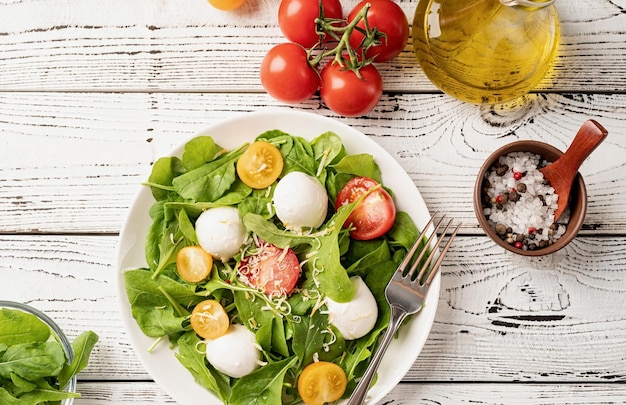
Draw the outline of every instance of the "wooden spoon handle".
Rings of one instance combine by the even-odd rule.
[[[594,120],[590,119],[583,123],[569,147],[566,151],[554,164],[558,164],[558,168],[563,178],[573,178],[583,162],[591,153],[607,136],[608,132],[604,127]]]

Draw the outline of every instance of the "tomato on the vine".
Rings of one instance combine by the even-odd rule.
[[[369,48],[366,53],[367,58],[375,57],[374,62],[384,62],[392,59],[402,52],[407,43],[409,35],[409,25],[406,15],[401,7],[397,3],[392,0],[362,0],[349,12],[348,21],[352,21],[367,2],[371,5],[366,15],[369,26],[385,34],[381,39],[381,44]],[[364,37],[362,32],[355,29],[350,36],[350,45],[356,50]],[[365,24],[362,19],[356,26],[365,29]]]
[[[293,43],[282,43],[271,48],[262,61],[260,69],[260,76],[262,84],[265,89],[271,96],[280,101],[287,103],[298,103],[309,99],[317,91],[320,82],[319,73],[310,66],[307,51],[300,45]]]
[[[315,19],[320,17],[320,5],[318,0],[282,0],[279,6],[278,13],[278,21],[280,29],[286,38],[307,48],[314,46],[319,41],[320,36],[317,32]],[[323,14],[324,18],[341,19],[343,15],[342,7],[339,0],[322,0]]]
[[[396,211],[395,205],[392,198],[388,192],[381,187],[371,192],[356,206],[344,223],[344,227],[349,226],[353,228],[350,232],[351,237],[358,240],[370,240],[381,236],[390,230],[395,221]],[[380,183],[368,177],[355,177],[348,181],[338,194],[335,204],[336,209],[346,204],[355,202],[362,196]]]
[[[365,114],[372,110],[381,98],[383,88],[382,79],[376,67],[370,64],[360,68],[359,71],[361,78],[353,71],[341,66],[338,63],[328,62],[321,72],[321,77],[322,83],[320,89],[321,98],[328,107],[335,112],[344,116],[357,116]]]

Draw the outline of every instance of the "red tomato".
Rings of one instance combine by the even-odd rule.
[[[318,42],[320,37],[316,30],[317,29],[315,21],[320,15],[320,6],[318,0],[282,0],[278,10],[278,22],[281,30],[285,37],[291,41],[298,43],[306,48],[311,48]],[[322,0],[323,12],[325,18],[341,19],[343,15],[342,7],[339,0]]]
[[[358,240],[370,240],[381,236],[390,230],[393,225],[395,220],[396,210],[393,200],[389,193],[381,187],[368,195],[355,208],[345,222],[344,227],[350,226],[354,228],[350,233],[351,237]],[[349,181],[338,194],[335,205],[336,209],[344,205],[355,201],[369,190],[380,183],[368,177],[355,177]]]
[[[338,64],[329,62],[322,70],[321,75],[322,84],[320,90],[321,98],[328,107],[335,112],[344,116],[357,116],[365,114],[372,110],[381,98],[383,88],[382,79],[377,69],[371,64],[360,68],[361,79],[351,70],[346,70]]]
[[[289,248],[281,249],[269,243],[261,243],[257,253],[247,256],[242,259],[238,269],[238,273],[241,280],[248,285],[262,291],[269,296],[286,296],[292,292],[297,282],[300,275],[301,267],[297,257],[293,250]]]
[[[370,28],[374,28],[387,35],[381,38],[382,44],[369,48],[366,54],[367,59],[375,56],[375,62],[384,62],[392,59],[398,55],[405,47],[407,43],[409,35],[409,25],[406,15],[401,7],[392,0],[363,0],[354,7],[347,18],[351,22],[367,2],[371,5],[367,13],[368,24]],[[350,36],[350,44],[353,48],[357,49],[364,36],[359,30],[354,30]],[[362,19],[357,25],[358,27],[365,28],[364,22]]]
[[[271,48],[262,61],[260,69],[260,75],[261,81],[265,89],[271,96],[280,101],[287,103],[298,103],[307,100],[317,91],[320,82],[319,73],[310,66],[306,50],[302,46],[292,43],[282,43]]]

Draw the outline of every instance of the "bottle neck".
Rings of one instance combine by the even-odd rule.
[[[541,8],[549,6],[553,4],[557,0],[499,0],[503,5],[510,6],[518,6],[528,8]]]

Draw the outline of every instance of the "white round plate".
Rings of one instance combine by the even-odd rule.
[[[338,121],[311,113],[281,109],[250,113],[218,123],[198,135],[211,135],[218,144],[228,149],[234,148],[247,141],[251,141],[266,130],[278,129],[284,132],[310,140],[327,131],[333,131],[341,137],[349,154],[366,153],[373,155],[382,172],[383,184],[393,190],[397,209],[408,213],[421,231],[431,216],[422,197],[411,179],[395,159],[376,143],[362,133]],[[147,267],[144,254],[146,236],[151,222],[148,212],[154,200],[148,187],[141,187],[134,199],[120,234],[116,263],[117,267],[116,278],[122,317],[129,337],[136,352],[150,375],[173,399],[182,404],[197,403],[208,405],[220,405],[221,401],[194,381],[193,376],[178,362],[169,346],[169,342],[162,342],[151,352],[147,351],[155,341],[142,333],[132,316],[122,275],[125,270]],[[392,342],[380,366],[378,380],[369,393],[368,405],[377,403],[397,385],[413,364],[425,343],[435,316],[440,288],[440,275],[438,274],[432,284],[422,312],[401,328],[398,338]],[[184,142],[172,151],[171,156],[181,156]]]

